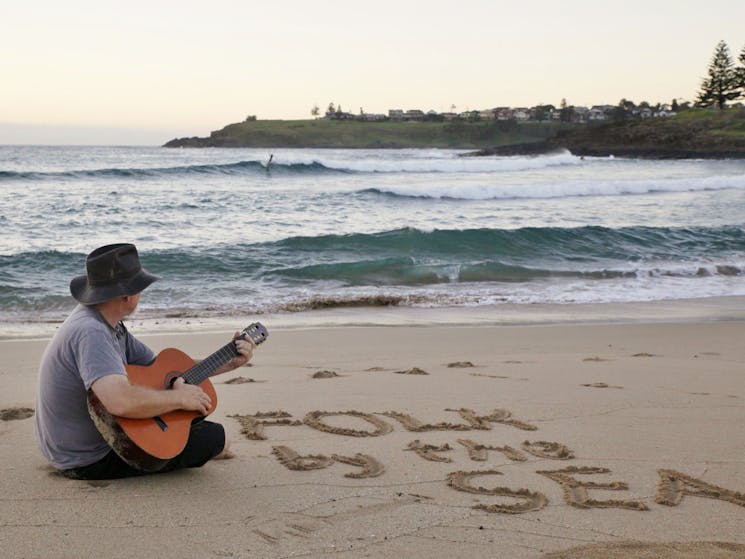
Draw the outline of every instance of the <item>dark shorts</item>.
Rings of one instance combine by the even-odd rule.
[[[104,458],[90,465],[61,471],[62,475],[74,479],[100,480],[121,478],[145,475],[149,473],[162,473],[184,468],[191,468],[200,467],[222,452],[225,445],[225,432],[223,426],[217,423],[204,420],[192,425],[188,441],[183,451],[178,455],[166,463],[164,467],[156,472],[145,472],[131,466],[125,462],[112,450]]]

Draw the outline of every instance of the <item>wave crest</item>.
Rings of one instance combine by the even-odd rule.
[[[745,189],[745,174],[694,178],[626,180],[558,180],[550,182],[520,183],[492,182],[461,184],[434,183],[430,184],[402,184],[366,189],[363,193],[400,198],[439,199],[446,200],[498,200],[521,199],[543,199],[573,197],[638,195],[662,192],[685,192]]]
[[[334,169],[315,161],[308,163],[274,163],[270,165],[261,161],[252,160],[230,163],[194,165],[153,168],[115,168],[84,170],[74,170],[59,172],[28,172],[0,171],[0,181],[4,180],[8,181],[13,180],[36,181],[68,179],[117,179],[124,178],[143,179],[165,177],[196,175],[234,175],[268,173],[305,174],[339,173],[350,172],[344,169]]]

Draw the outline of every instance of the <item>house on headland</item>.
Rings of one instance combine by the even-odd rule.
[[[425,119],[425,115],[424,112],[418,109],[408,109],[404,114],[404,119],[411,121],[420,121]]]
[[[388,113],[388,116],[390,120],[395,121],[400,121],[404,119],[404,111],[401,109],[390,109]]]
[[[619,105],[595,105],[589,108],[584,106],[568,105],[564,102],[561,109],[549,104],[541,104],[530,108],[520,107],[515,108],[502,106],[487,109],[473,110],[466,110],[459,113],[430,110],[425,113],[419,109],[389,109],[387,115],[382,113],[366,113],[361,109],[359,115],[343,112],[340,107],[334,108],[333,104],[329,104],[329,109],[323,118],[329,120],[354,120],[366,122],[390,121],[395,122],[446,122],[457,121],[478,122],[513,121],[521,122],[530,121],[544,122],[549,121],[560,121],[568,123],[590,123],[629,118],[642,119],[672,116],[676,114],[677,105],[658,104],[653,106],[646,102],[637,105],[624,99]],[[251,116],[246,120],[251,120],[257,117]]]

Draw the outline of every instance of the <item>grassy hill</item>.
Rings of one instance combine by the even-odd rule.
[[[558,131],[568,127],[559,123],[547,122],[531,122],[519,123],[507,121],[479,122],[374,122],[315,120],[256,120],[228,125],[220,130],[212,132],[208,138],[183,138],[171,140],[165,147],[268,147],[345,148],[451,148],[475,149],[486,147],[544,141],[555,136]]]

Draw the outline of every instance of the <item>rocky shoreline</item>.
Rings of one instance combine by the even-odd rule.
[[[654,147],[642,146],[599,146],[573,145],[566,143],[548,141],[525,144],[518,144],[488,148],[466,153],[460,156],[465,157],[492,156],[533,156],[546,155],[567,151],[576,156],[599,157],[620,157],[642,159],[745,159],[745,149],[699,149],[679,148],[667,146]]]

